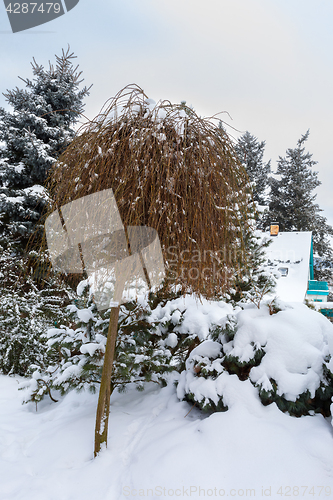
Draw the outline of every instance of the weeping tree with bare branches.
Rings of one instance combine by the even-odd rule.
[[[74,140],[66,150],[52,170],[49,186],[53,202],[50,213],[60,210],[63,206],[98,192],[112,189],[124,229],[144,225],[156,230],[160,241],[166,270],[164,285],[166,289],[176,288],[208,298],[222,297],[231,285],[235,271],[245,266],[245,233],[248,229],[249,201],[248,178],[235,153],[231,142],[226,132],[217,127],[213,119],[203,119],[185,104],[175,105],[167,101],[153,103],[138,86],[128,86],[106,104],[96,119],[82,127]],[[120,304],[112,303],[111,312],[96,421],[95,444],[95,457],[107,439],[111,378]]]

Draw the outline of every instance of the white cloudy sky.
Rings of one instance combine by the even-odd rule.
[[[231,124],[241,132],[248,130],[266,143],[266,160],[271,158],[274,169],[279,155],[284,155],[287,148],[295,146],[298,139],[309,128],[311,134],[306,146],[313,155],[322,185],[318,189],[318,201],[330,223],[333,224],[333,126],[333,73],[332,60],[333,38],[333,0],[100,0],[81,0],[72,11],[52,22],[25,32],[12,34],[3,3],[0,4],[0,93],[21,84],[18,76],[31,77],[30,62],[34,56],[38,62],[44,64],[69,43],[76,54],[87,84],[93,83],[91,94],[87,100],[86,113],[89,118],[95,116],[105,100],[112,96],[126,84],[137,83],[153,99],[168,99],[174,102],[185,100],[194,107],[199,114],[207,116],[226,110],[232,118]],[[4,97],[0,95],[0,106],[7,106]]]

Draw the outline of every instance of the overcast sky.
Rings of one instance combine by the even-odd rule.
[[[274,170],[279,155],[283,156],[287,148],[296,146],[297,141],[309,128],[311,133],[306,147],[313,155],[322,185],[317,190],[317,200],[329,222],[333,225],[333,126],[333,69],[332,60],[333,38],[333,0],[86,0],[80,0],[79,5],[63,16],[42,26],[20,33],[12,34],[3,2],[0,3],[0,93],[23,84],[17,77],[32,77],[30,63],[33,56],[38,63],[46,65],[69,44],[75,53],[87,85],[94,84],[90,94],[86,101],[86,115],[91,118],[96,115],[104,102],[127,84],[136,83],[154,100],[167,99],[175,103],[185,100],[202,116],[209,116],[226,110],[233,120],[224,115],[220,116],[241,132],[248,130],[260,140],[266,140],[266,160],[271,159]],[[7,107],[4,97],[0,94],[0,106]]]

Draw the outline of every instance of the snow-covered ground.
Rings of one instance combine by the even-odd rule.
[[[147,498],[151,499],[188,498],[192,499],[233,497],[238,498],[261,497],[280,498],[329,498],[333,496],[333,429],[328,419],[318,415],[295,418],[282,413],[274,404],[264,407],[258,399],[257,392],[249,380],[241,382],[235,375],[230,377],[234,397],[229,399],[229,411],[206,416],[195,407],[188,413],[191,407],[187,402],[179,402],[173,382],[163,389],[152,383],[142,393],[130,388],[126,394],[113,393],[109,426],[109,447],[93,460],[94,426],[97,394],[71,392],[57,403],[44,400],[36,410],[33,404],[21,405],[22,393],[18,389],[20,379],[0,376],[0,500],[110,500]]]

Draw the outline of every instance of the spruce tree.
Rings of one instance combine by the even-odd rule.
[[[74,135],[74,126],[83,110],[83,98],[89,94],[89,88],[85,87],[79,90],[81,72],[73,64],[74,54],[68,49],[65,53],[64,49],[61,56],[56,56],[56,65],[49,64],[47,69],[37,63],[34,58],[32,65],[33,79],[21,79],[25,85],[25,89],[8,90],[4,95],[9,105],[14,109],[10,112],[0,108],[0,143],[4,144],[0,152],[0,240],[3,245],[7,238],[15,239],[22,250],[31,235],[35,231],[42,212],[48,200],[48,196],[44,185],[49,171],[57,158],[71,141]]]
[[[263,302],[269,302],[268,306],[272,312],[276,307],[275,300],[269,299],[275,291],[276,281],[275,276],[271,272],[267,270],[265,249],[270,245],[271,241],[266,238],[262,238],[262,234],[258,231],[249,230],[245,236],[247,245],[246,257],[247,259],[247,266],[235,273],[234,285],[227,295],[226,300],[234,305],[242,305],[246,303],[254,303],[259,309]]]
[[[259,142],[257,138],[247,131],[240,137],[239,137],[235,147],[236,152],[241,163],[244,167],[252,184],[253,194],[253,199],[260,205],[265,205],[267,202],[267,193],[269,185],[269,175],[271,171],[270,162],[266,163],[263,162],[263,158],[265,147],[265,141]]]
[[[318,178],[318,172],[313,171],[312,168],[317,162],[312,159],[313,155],[306,151],[304,145],[309,136],[309,131],[298,140],[296,148],[292,149],[287,149],[285,157],[279,157],[278,166],[276,174],[280,176],[280,179],[271,178],[271,189],[269,209],[269,218],[265,221],[269,224],[273,220],[279,222],[280,228],[284,231],[312,231],[314,253],[323,259],[332,260],[333,255],[328,236],[333,234],[333,228],[327,224],[326,218],[319,214],[322,211],[315,201],[317,196],[313,192],[321,183]],[[324,278],[319,262],[315,269],[315,274],[317,279]]]
[[[49,64],[49,68],[45,69],[34,60],[32,64],[34,80],[23,80],[27,88],[23,90],[17,88],[5,94],[7,101],[13,108],[12,113],[0,108],[0,214],[0,372],[26,375],[31,364],[43,365],[46,356],[45,331],[63,316],[63,307],[69,299],[70,290],[57,275],[50,271],[46,273],[45,269],[49,266],[46,255],[36,246],[36,250],[27,251],[26,246],[31,234],[43,226],[39,221],[43,210],[49,199],[45,184],[48,173],[56,159],[71,141],[74,135],[74,125],[83,110],[83,99],[90,91],[85,87],[80,90],[80,73],[77,66],[73,66],[74,55],[69,50],[56,57],[56,65]]]
[[[244,264],[239,266],[239,269],[235,271],[233,287],[228,292],[225,298],[235,306],[244,304],[250,302],[254,304],[259,308],[262,302],[267,302],[269,296],[274,293],[276,284],[275,276],[267,270],[266,260],[266,248],[270,245],[271,241],[267,237],[263,237],[263,233],[255,228],[259,221],[255,219],[257,214],[256,208],[256,204],[252,199],[249,205],[249,217],[247,225],[244,228],[244,233],[245,249],[243,258]],[[270,308],[274,308],[274,301],[271,301]]]

